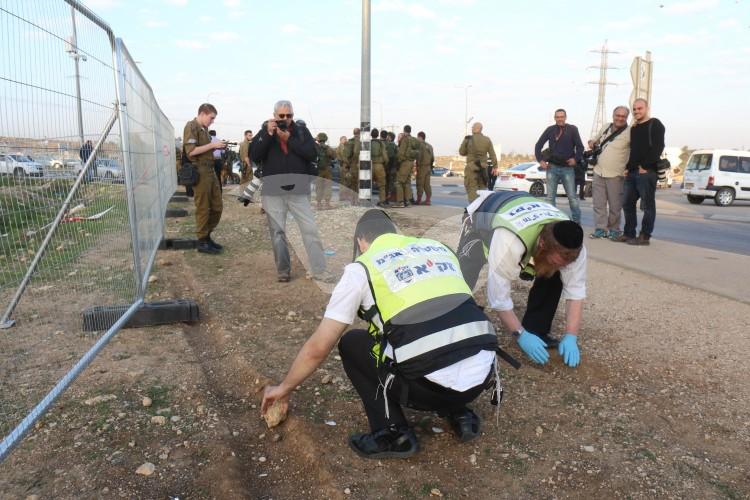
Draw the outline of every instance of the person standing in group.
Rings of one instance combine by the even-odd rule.
[[[212,240],[211,233],[219,223],[223,209],[219,180],[214,169],[214,152],[222,150],[226,147],[226,143],[222,141],[212,141],[207,128],[213,123],[217,115],[216,107],[208,103],[200,104],[197,117],[187,123],[184,128],[183,137],[184,154],[188,154],[188,159],[196,166],[199,176],[198,182],[193,188],[194,194],[196,226],[196,234],[198,241],[197,251],[202,253],[217,254],[221,252],[224,247]]]
[[[396,182],[396,193],[397,197],[396,202],[392,207],[399,208],[408,207],[410,200],[413,201],[413,196],[411,188],[411,177],[414,164],[419,155],[420,149],[420,142],[411,135],[411,125],[405,125],[398,144],[398,150],[397,154],[399,165]]]
[[[221,182],[222,175],[221,177],[224,153],[224,148],[218,148],[213,151],[213,165],[216,177],[219,179],[219,186],[220,190],[224,190]],[[218,139],[216,135],[217,134],[215,130],[210,130],[209,134],[211,138],[211,142],[223,142]]]
[[[430,144],[426,142],[426,134],[421,130],[417,135],[420,142],[420,153],[417,159],[417,181],[416,185],[417,193],[417,197],[416,204],[431,205],[431,180],[432,166],[434,162],[434,155],[433,148]],[[422,202],[423,193],[426,201]]]
[[[274,105],[273,117],[262,124],[261,128],[252,141],[250,151],[252,161],[262,164],[263,178],[263,190],[262,205],[266,212],[279,282],[289,282],[291,278],[291,262],[285,230],[289,212],[297,222],[307,254],[310,268],[308,274],[310,278],[329,281],[322,244],[310,203],[310,183],[311,166],[316,156],[315,141],[303,121],[293,121],[293,109],[291,101],[281,100]]]
[[[249,146],[252,140],[253,135],[251,130],[245,130],[243,140],[240,144],[239,149],[239,154],[241,165],[241,178],[240,183],[244,184],[251,181],[253,178],[252,164],[249,155]]]
[[[650,117],[649,103],[644,99],[640,98],[633,102],[633,117],[635,121],[630,130],[630,152],[627,164],[627,173],[624,184],[623,207],[625,217],[624,234],[616,240],[633,245],[649,245],[655,222],[656,212],[655,198],[658,175],[658,164],[665,146],[665,127],[658,119]],[[640,198],[643,214],[640,234],[636,237],[637,218],[636,205]]]
[[[482,134],[483,126],[481,122],[475,122],[472,126],[472,134],[465,137],[459,149],[459,154],[466,157],[466,165],[464,171],[464,183],[469,203],[473,202],[477,197],[477,191],[481,189],[487,189],[488,184],[487,169],[488,158],[494,166],[499,165],[493,145],[490,138]]]
[[[92,154],[93,150],[92,140],[87,140],[82,146],[79,151],[79,157],[81,160],[82,167],[86,165],[86,163]],[[89,182],[93,180],[97,176],[96,159],[95,154],[89,167],[84,175],[84,181]]]
[[[386,147],[383,141],[379,139],[379,131],[375,128],[371,132],[371,150],[372,178],[373,182],[378,188],[379,200],[377,206],[384,207],[390,206],[387,200],[387,194],[386,173],[385,169],[389,159]]]
[[[620,229],[624,176],[630,153],[630,131],[627,122],[630,110],[625,106],[617,106],[613,112],[613,121],[602,129],[596,137],[588,143],[592,151],[600,151],[595,158],[593,168],[592,195],[595,229],[590,237],[595,239],[600,238],[618,239],[623,233]]]
[[[396,193],[395,186],[398,167],[398,147],[395,141],[396,135],[392,132],[386,132],[384,129],[381,133],[381,139],[386,139],[385,143],[389,160],[387,167],[388,201],[396,202]]]
[[[555,124],[546,128],[535,145],[535,156],[540,165],[540,169],[546,170],[546,180],[547,200],[551,205],[556,206],[557,185],[561,179],[571,208],[571,220],[580,224],[581,214],[579,200],[577,196],[575,173],[576,165],[582,162],[583,144],[577,127],[566,123],[567,117],[566,111],[561,108],[555,111],[554,116]],[[542,149],[545,144],[549,144],[549,154],[547,158],[542,157]]]
[[[326,144],[328,137],[324,132],[319,132],[316,138],[316,150],[318,158],[318,175],[315,180],[315,184],[317,207],[319,210],[323,208],[327,209],[331,209],[332,183],[332,170],[331,172],[332,163],[336,156],[335,152],[331,147]]]
[[[339,182],[339,201],[342,202],[351,199],[351,194],[348,190],[347,186],[349,185],[349,168],[348,161],[346,157],[347,136],[341,136],[336,151],[336,156],[339,161],[339,169],[340,173]]]
[[[349,138],[345,146],[345,154],[349,169],[349,173],[347,185],[346,187],[350,190],[351,198],[350,202],[354,205],[358,203],[359,185],[359,157],[361,148],[360,135],[360,128],[353,128],[353,136]]]

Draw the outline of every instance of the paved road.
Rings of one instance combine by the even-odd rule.
[[[654,238],[711,249],[750,255],[750,202],[737,202],[729,207],[716,207],[710,199],[699,205],[691,205],[675,185],[671,190],[661,190],[657,192],[657,217]],[[466,204],[465,193],[461,179],[440,178],[432,177],[433,193],[432,203],[460,207]],[[585,228],[593,230],[593,212],[590,198],[581,203],[583,224]],[[563,197],[558,199],[558,206],[569,213],[567,199]]]

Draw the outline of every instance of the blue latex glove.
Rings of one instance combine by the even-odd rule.
[[[577,336],[573,334],[567,333],[563,337],[558,346],[558,350],[564,362],[567,366],[575,368],[580,362],[580,353],[577,344]]]
[[[547,344],[537,336],[524,329],[520,336],[518,337],[517,342],[519,346],[524,352],[528,356],[537,364],[544,364],[549,360],[549,355],[546,349]]]

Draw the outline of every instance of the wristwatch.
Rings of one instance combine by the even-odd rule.
[[[520,329],[522,330],[513,331],[512,334],[512,336],[517,340],[519,339],[522,334],[523,334],[524,330]]]

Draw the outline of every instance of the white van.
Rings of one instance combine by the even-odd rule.
[[[705,198],[713,198],[716,205],[721,206],[729,206],[736,200],[750,200],[750,151],[716,149],[714,150],[695,150],[689,159],[684,175],[682,190],[687,196],[688,201],[693,204],[701,204]]]

